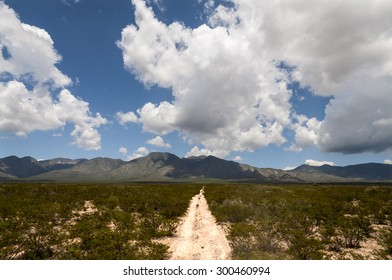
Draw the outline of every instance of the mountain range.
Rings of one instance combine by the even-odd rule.
[[[284,170],[268,168],[259,168],[248,165],[222,159],[212,156],[205,156],[181,158],[169,153],[162,153],[154,152],[147,156],[128,161],[108,158],[78,159],[57,158],[48,160],[39,161],[31,157],[20,158],[15,156],[0,158],[0,180],[72,181],[151,181],[206,180],[224,180],[258,182],[350,182],[373,181],[392,181],[392,165],[373,163],[359,164],[342,167],[326,165],[318,166],[302,165],[292,170]]]

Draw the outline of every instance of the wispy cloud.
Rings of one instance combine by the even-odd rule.
[[[72,4],[76,4],[80,2],[82,0],[61,0],[62,3],[68,6],[71,6]]]

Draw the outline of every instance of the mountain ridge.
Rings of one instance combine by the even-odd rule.
[[[260,168],[211,156],[206,156],[182,158],[170,153],[153,152],[146,156],[129,161],[102,157],[90,159],[77,159],[57,158],[39,161],[29,156],[20,158],[15,156],[0,158],[0,180],[16,180],[20,179],[29,180],[72,181],[160,181],[193,180],[203,180],[207,179],[258,182],[289,182],[293,183],[310,182],[337,182],[386,181],[392,181],[392,165],[377,163],[367,163],[344,166],[332,166],[328,165],[318,166],[302,165],[292,170],[285,170],[270,168]]]

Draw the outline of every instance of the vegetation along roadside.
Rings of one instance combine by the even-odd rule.
[[[180,220],[186,212],[192,197],[199,193],[202,186],[198,184],[92,184],[19,183],[0,183],[0,259],[170,259],[169,247],[159,240],[174,236]],[[231,259],[392,259],[392,190],[391,186],[355,185],[287,185],[223,184],[206,184],[204,191],[208,206],[218,222],[225,228],[232,251]]]

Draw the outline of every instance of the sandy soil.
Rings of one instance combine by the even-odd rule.
[[[208,208],[207,202],[204,196],[204,186],[199,194],[193,197],[192,199],[186,215],[181,220],[181,222],[177,229],[176,237],[168,239],[165,243],[170,246],[170,250],[172,253],[171,259],[180,260],[222,260],[230,258],[231,250],[223,229],[217,224],[215,219]]]
[[[79,218],[85,215],[91,215],[98,211],[98,210],[92,202],[87,200],[88,201],[85,201],[83,209],[79,211],[77,210],[73,210],[72,213],[74,215],[70,220],[66,222],[66,224],[73,225],[75,225],[77,220],[81,219]]]

